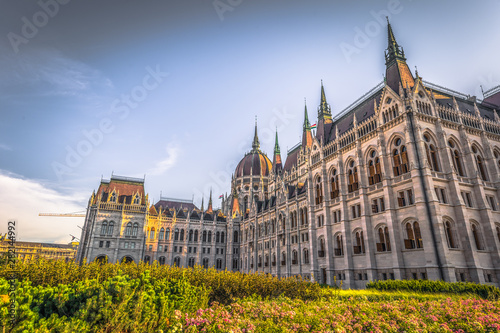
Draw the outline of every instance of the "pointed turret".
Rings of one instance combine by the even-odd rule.
[[[308,117],[307,109],[307,105],[305,105],[304,116],[303,131],[302,142],[302,146],[303,148],[312,146],[312,137],[311,126]]]
[[[316,137],[319,141],[324,143],[322,144],[326,144],[327,142],[331,127],[333,123],[330,105],[327,103],[326,96],[323,84],[323,81],[321,81],[321,97],[320,104],[318,107],[318,120],[316,128]]]
[[[255,121],[255,128],[254,137],[252,145],[252,150],[254,151],[258,151],[260,149],[260,145],[257,132],[257,118]]]
[[[210,194],[208,206],[207,211],[207,213],[211,214],[213,213],[212,202],[212,189],[210,189]]]
[[[233,188],[232,198],[231,215],[233,218],[237,212],[240,216],[241,214],[240,206],[239,204],[238,195],[236,191],[236,188]]]
[[[204,212],[204,198],[202,198],[201,208],[201,212]]]
[[[388,45],[385,53],[386,67],[386,84],[397,93],[400,94],[400,86],[405,87],[414,87],[414,78],[407,64],[403,48],[398,45],[390,23],[387,17],[388,41]]]
[[[282,171],[282,164],[280,152],[280,149],[278,141],[278,133],[276,128],[276,134],[274,151],[273,164],[273,169],[275,174],[280,174]]]

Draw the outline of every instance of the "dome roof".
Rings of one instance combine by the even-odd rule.
[[[249,153],[241,160],[236,168],[235,177],[254,176],[269,176],[270,172],[272,168],[272,164],[269,158],[259,150],[253,150]]]
[[[258,139],[257,130],[257,124],[256,122],[254,137],[252,145],[252,149],[239,163],[236,168],[235,175],[236,178],[240,177],[249,176],[269,176],[270,172],[272,168],[272,164],[269,158],[265,154],[260,151],[260,144]]]

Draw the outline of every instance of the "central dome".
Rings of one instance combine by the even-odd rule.
[[[272,166],[272,164],[269,158],[259,150],[253,150],[249,153],[241,160],[236,168],[235,177],[254,176],[269,176]]]
[[[236,168],[235,175],[236,178],[248,176],[269,176],[272,168],[272,164],[270,160],[260,149],[260,145],[257,134],[257,125],[256,123],[254,137],[252,145],[252,149],[239,163]]]

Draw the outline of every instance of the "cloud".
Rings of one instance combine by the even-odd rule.
[[[5,55],[0,58],[0,68],[2,68],[2,75],[0,78],[0,87],[4,90],[3,94],[11,96],[62,96],[95,97],[102,94],[103,91],[113,89],[113,83],[99,71],[80,61],[69,58],[57,50],[53,49],[36,49],[16,56],[10,55]]]
[[[12,151],[12,148],[6,144],[4,144],[0,143],[0,150]]]
[[[0,205],[0,233],[6,233],[8,220],[16,220],[17,240],[65,243],[71,242],[70,234],[80,237],[81,232],[77,225],[83,226],[84,218],[79,217],[64,218],[60,217],[41,217],[37,215],[41,212],[56,213],[70,213],[85,210],[86,206],[86,194],[80,193],[67,195],[57,190],[52,189],[40,181],[23,178],[17,175],[0,170]]]
[[[176,146],[172,144],[169,144],[166,148],[166,150],[167,156],[163,159],[155,164],[155,166],[148,171],[147,174],[154,175],[161,175],[163,174],[169,169],[176,164],[179,154],[179,147]]]

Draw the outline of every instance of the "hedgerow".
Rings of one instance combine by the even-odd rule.
[[[496,287],[489,285],[466,282],[453,282],[453,283],[441,281],[421,280],[386,280],[384,281],[370,282],[365,286],[369,289],[374,289],[384,291],[408,291],[434,293],[470,294],[479,296],[485,299],[494,300],[500,300],[500,289]]]

